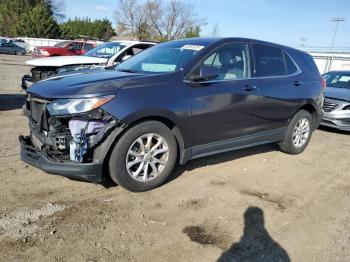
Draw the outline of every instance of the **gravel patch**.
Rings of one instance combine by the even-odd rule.
[[[64,210],[66,207],[65,205],[55,204],[49,203],[44,206],[38,209],[27,210],[23,210],[15,211],[11,213],[0,213],[0,239],[8,237],[16,240],[32,236],[39,230],[39,226],[37,224],[38,221],[44,218],[51,216],[56,213]]]

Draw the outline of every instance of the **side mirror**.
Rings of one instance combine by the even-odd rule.
[[[190,81],[191,80],[195,82],[202,82],[217,78],[219,76],[220,72],[218,68],[214,66],[201,65],[200,72],[199,76],[191,77]]]

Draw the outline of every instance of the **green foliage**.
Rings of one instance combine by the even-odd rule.
[[[55,19],[54,4],[52,0],[0,0],[0,35],[12,37],[22,36],[35,37],[59,37],[60,33],[58,25]]]
[[[115,35],[111,22],[107,19],[103,19],[91,21],[91,19],[87,18],[70,20],[59,25],[56,21],[65,17],[60,11],[55,0],[0,0],[0,36],[17,37],[22,36],[44,38],[78,38],[80,34],[101,39],[106,40]]]
[[[76,18],[73,20],[69,19],[68,21],[61,24],[60,27],[62,34],[62,38],[77,38],[81,35],[98,38],[98,39],[107,40],[115,35],[111,22],[107,19],[97,20],[92,21],[90,18]]]
[[[198,26],[193,26],[189,28],[188,29],[185,33],[185,38],[190,38],[199,37],[200,35],[201,30],[200,26],[196,25]]]
[[[60,29],[57,23],[53,18],[51,11],[48,6],[42,5],[37,5],[28,12],[19,17],[19,18],[15,24],[14,29],[14,34],[18,36],[22,36],[44,38],[57,38],[60,34]]]

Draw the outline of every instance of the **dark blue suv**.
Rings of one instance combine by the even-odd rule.
[[[287,47],[262,41],[239,38],[198,38],[174,41],[161,44],[147,50],[121,64],[114,70],[102,72],[77,74],[45,80],[35,84],[29,89],[24,112],[29,117],[30,135],[26,137],[21,136],[21,159],[49,173],[99,182],[108,174],[116,183],[131,191],[145,191],[160,186],[170,175],[176,163],[184,164],[191,159],[236,149],[269,143],[279,143],[281,150],[291,154],[298,154],[304,151],[310,140],[312,133],[321,122],[324,97],[324,83],[312,58],[306,53]]]

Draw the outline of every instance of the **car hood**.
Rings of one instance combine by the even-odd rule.
[[[344,100],[350,101],[350,89],[345,88],[341,88],[327,87],[326,90],[325,95],[327,98],[331,98],[335,99]]]
[[[140,85],[142,82],[141,78],[150,77],[150,75],[127,73],[112,70],[112,71],[81,73],[72,74],[61,77],[55,77],[41,81],[31,86],[27,91],[28,94],[38,97],[46,99],[69,98],[84,98],[116,94],[118,90],[126,85],[130,86],[135,84]],[[134,78],[133,82],[129,81]]]
[[[59,67],[69,65],[74,65],[79,64],[77,65],[86,64],[104,64],[108,62],[108,58],[104,58],[85,56],[58,56],[54,57],[50,57],[34,59],[27,61],[26,64],[33,66],[50,66]]]

